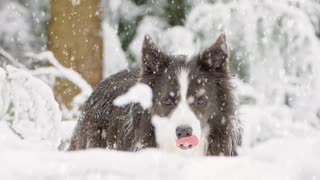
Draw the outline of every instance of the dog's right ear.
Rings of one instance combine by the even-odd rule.
[[[164,72],[166,68],[170,65],[171,62],[169,57],[164,53],[155,45],[150,36],[150,35],[147,34],[144,39],[142,50],[142,75],[149,75],[158,74]]]

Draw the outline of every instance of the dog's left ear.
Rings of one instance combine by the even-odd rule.
[[[198,64],[201,68],[202,70],[207,71],[213,72],[214,71],[226,72],[228,68],[228,50],[226,41],[226,37],[224,33],[222,33],[218,38],[214,44],[210,47],[206,49],[201,53],[200,52],[200,57],[198,60]]]
[[[142,75],[149,75],[158,74],[164,72],[166,68],[170,65],[171,61],[169,57],[158,48],[152,40],[150,36],[151,35],[146,35],[144,39],[142,50]]]

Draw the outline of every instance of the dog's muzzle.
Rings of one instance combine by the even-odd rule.
[[[192,135],[192,128],[189,126],[180,126],[176,128],[176,135],[178,139],[176,141],[176,146],[182,149],[190,149],[197,146],[199,144],[199,140],[196,135]]]

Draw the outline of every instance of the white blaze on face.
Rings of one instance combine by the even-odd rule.
[[[171,152],[176,152],[187,155],[191,154],[198,155],[204,155],[204,149],[207,143],[206,141],[206,137],[202,131],[201,133],[201,126],[200,121],[190,107],[188,99],[191,97],[187,97],[187,94],[189,86],[189,79],[188,77],[189,73],[187,69],[181,69],[177,74],[179,86],[179,90],[180,98],[178,103],[175,109],[170,113],[169,117],[162,117],[156,116],[152,117],[152,123],[155,128],[156,141],[160,149]],[[176,128],[180,126],[190,126],[192,129],[192,135],[196,135],[199,140],[198,146],[190,149],[184,150],[181,149],[176,146],[176,142],[177,138],[176,133]]]

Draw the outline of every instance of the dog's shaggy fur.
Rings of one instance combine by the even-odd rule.
[[[224,33],[212,46],[197,55],[190,58],[183,55],[176,56],[164,54],[151,40],[149,36],[145,37],[142,52],[142,64],[141,68],[122,71],[101,82],[86,102],[80,119],[74,132],[69,150],[77,150],[91,148],[104,148],[128,151],[135,151],[148,147],[156,147],[169,151],[184,152],[174,145],[175,132],[164,132],[164,130],[156,127],[157,121],[163,121],[156,118],[165,118],[164,123],[171,123],[175,121],[174,125],[190,125],[199,136],[201,149],[199,155],[222,155],[229,156],[236,155],[236,149],[241,143],[241,129],[239,121],[235,114],[236,108],[232,91],[228,66],[228,52]],[[127,91],[138,82],[145,83],[151,87],[153,94],[153,104],[151,108],[145,110],[139,104],[133,103],[129,104],[124,107],[113,106],[113,100]],[[172,139],[168,139],[168,147],[158,136],[163,133],[168,133]]]

